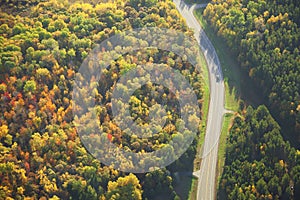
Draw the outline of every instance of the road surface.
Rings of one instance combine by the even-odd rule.
[[[210,91],[210,97],[209,110],[207,120],[207,126],[205,138],[201,156],[202,158],[200,170],[193,173],[198,177],[198,181],[197,200],[211,200],[215,199],[216,189],[216,172],[217,162],[218,146],[219,138],[221,131],[223,116],[225,112],[224,105],[224,98],[225,92],[222,72],[219,60],[215,50],[213,46],[203,30],[194,16],[192,11],[196,8],[203,7],[207,4],[189,5],[185,4],[183,0],[173,0],[177,8],[180,13],[185,19],[188,26],[194,30],[194,35],[197,40],[206,60],[208,68],[209,73]]]

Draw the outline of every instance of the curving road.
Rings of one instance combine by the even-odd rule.
[[[198,177],[198,182],[197,199],[210,200],[215,199],[216,172],[217,161],[218,147],[219,138],[221,131],[223,116],[225,112],[224,105],[224,98],[225,92],[222,72],[219,60],[215,50],[213,46],[193,14],[193,9],[201,7],[205,7],[207,4],[189,5],[185,4],[183,0],[173,0],[177,8],[180,13],[185,19],[188,26],[194,30],[194,35],[197,40],[206,60],[209,72],[210,90],[210,98],[209,111],[208,113],[205,139],[202,151],[202,159],[201,163],[200,170],[193,174]]]

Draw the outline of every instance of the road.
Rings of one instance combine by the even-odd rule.
[[[212,200],[216,198],[216,173],[217,161],[219,138],[221,131],[223,116],[225,112],[224,105],[225,88],[224,87],[223,76],[219,60],[215,50],[213,46],[193,14],[193,9],[201,7],[205,7],[207,4],[189,5],[185,4],[182,0],[173,0],[179,12],[185,19],[188,26],[194,30],[194,35],[197,40],[206,60],[209,72],[210,92],[210,97],[209,110],[207,118],[207,126],[204,144],[202,150],[200,170],[194,173],[198,178],[198,182],[197,199]]]

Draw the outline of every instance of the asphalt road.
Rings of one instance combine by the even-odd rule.
[[[206,60],[209,72],[210,88],[210,96],[209,111],[208,113],[205,139],[202,151],[202,159],[201,163],[200,170],[194,173],[198,178],[198,182],[197,199],[212,200],[216,198],[216,176],[217,158],[218,150],[219,138],[221,131],[223,116],[225,112],[224,105],[225,88],[224,87],[223,76],[219,60],[215,50],[213,46],[193,14],[193,9],[201,7],[205,7],[207,4],[189,5],[185,4],[183,0],[173,0],[178,10],[185,19],[188,26],[194,30],[194,35],[197,40]]]

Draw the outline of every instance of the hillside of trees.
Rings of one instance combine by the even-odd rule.
[[[242,114],[235,117],[227,140],[226,159],[223,173],[220,182],[218,195],[219,199],[230,199],[234,200],[251,199],[300,199],[300,151],[290,146],[289,142],[285,142],[282,137],[280,131],[280,127],[272,117],[265,106],[260,106],[254,110],[251,106],[243,110]]]
[[[162,194],[170,199],[181,199],[174,189],[176,184],[174,173],[180,171],[191,171],[196,149],[196,140],[180,159],[166,168],[143,174],[124,173],[102,164],[87,152],[78,136],[73,123],[72,92],[75,75],[83,61],[96,44],[122,31],[146,26],[176,29],[192,35],[171,1],[143,0],[112,1],[84,3],[75,3],[62,0],[38,1],[26,1],[9,0],[1,1],[0,24],[0,94],[1,109],[0,122],[0,199],[127,199],[153,199]],[[142,89],[135,92],[131,99],[132,115],[136,121],[143,123],[147,122],[145,115],[151,105],[165,101],[168,117],[167,124],[160,133],[149,139],[141,139],[135,136],[126,136],[112,121],[110,101],[112,87],[124,72],[140,65],[158,63],[161,67],[168,66],[178,69],[190,82],[197,96],[200,108],[202,100],[202,78],[189,62],[171,52],[152,48],[137,51],[119,58],[113,62],[102,78],[107,85],[98,88],[95,96],[99,104],[97,116],[108,140],[115,144],[135,152],[154,151],[173,139],[180,142],[185,133],[177,132],[174,122],[178,115],[178,110],[170,105],[177,105],[174,95],[166,88],[153,84],[145,85]],[[195,56],[197,51],[190,50]],[[153,95],[146,99],[148,93]]]
[[[246,70],[257,85],[261,87],[268,100],[268,106],[281,126],[284,133],[292,133],[292,137],[297,139],[299,145],[300,139],[300,66],[300,31],[299,27],[300,21],[300,5],[298,0],[287,0],[283,1],[275,0],[257,0],[253,1],[245,0],[214,0],[206,8],[203,13],[204,16],[220,37],[224,38],[227,44],[236,54],[240,63],[242,68]]]

